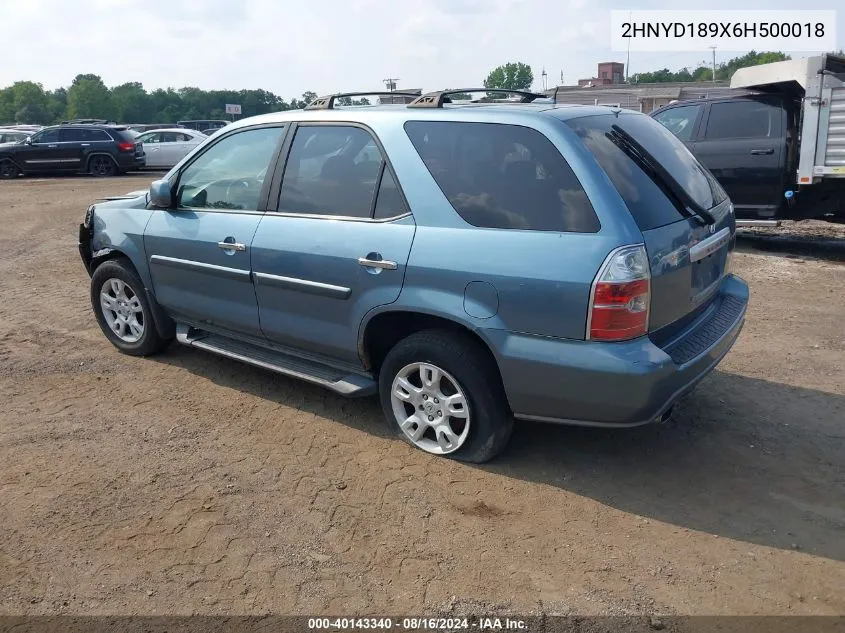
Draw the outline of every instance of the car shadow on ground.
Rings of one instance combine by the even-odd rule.
[[[744,229],[737,232],[737,250],[741,252],[757,252],[782,254],[788,257],[808,257],[845,263],[845,238],[831,236],[822,232],[798,234],[762,232]]]
[[[672,421],[633,429],[595,429],[517,422],[509,447],[491,463],[474,467],[499,476],[555,486],[625,512],[689,529],[774,548],[793,549],[836,560],[845,559],[845,397],[838,395],[717,371],[676,406]],[[389,435],[376,398],[346,399],[317,387],[197,351],[175,346],[166,354],[155,358],[231,388],[333,420],[372,435]],[[419,459],[441,459],[419,453]]]

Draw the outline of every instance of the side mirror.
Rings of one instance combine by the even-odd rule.
[[[28,145],[32,145],[32,137],[26,137],[24,141],[24,143]]]
[[[161,208],[171,208],[173,205],[173,194],[170,183],[166,180],[157,180],[152,183],[149,190],[150,202],[155,206]]]

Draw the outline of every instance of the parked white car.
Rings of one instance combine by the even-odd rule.
[[[146,158],[146,168],[169,168],[173,166],[198,145],[207,139],[206,135],[194,130],[183,128],[169,128],[148,131],[137,136],[136,141],[142,143]]]
[[[0,128],[0,144],[5,143],[12,143],[21,142],[31,134],[29,132],[12,128]]]

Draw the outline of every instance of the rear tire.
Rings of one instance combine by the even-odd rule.
[[[118,350],[126,354],[137,356],[146,356],[162,351],[168,347],[172,339],[164,338],[159,334],[152,316],[152,310],[141,280],[127,259],[113,259],[105,262],[96,268],[91,280],[91,302],[98,324],[105,335]]]
[[[0,179],[11,179],[19,177],[20,172],[19,168],[12,161],[8,160],[0,161]]]
[[[97,177],[110,177],[117,174],[117,167],[115,163],[110,157],[103,155],[95,155],[90,158],[88,164],[88,170],[91,175]]]
[[[380,369],[379,390],[381,405],[390,427],[397,435],[415,447],[427,452],[473,463],[483,463],[495,457],[507,445],[513,426],[513,419],[496,366],[482,346],[467,335],[439,330],[426,330],[411,335],[396,344],[387,355]]]

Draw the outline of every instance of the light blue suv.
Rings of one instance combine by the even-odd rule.
[[[735,231],[734,208],[721,187],[673,135],[646,115],[604,107],[556,106],[531,93],[514,93],[507,99],[458,100],[471,90],[427,93],[408,105],[343,107],[349,94],[320,98],[305,109],[248,118],[229,126],[202,144],[148,190],[91,205],[80,228],[79,249],[90,276],[93,313],[106,336],[121,352],[140,356],[162,351],[172,340],[324,386],[347,397],[378,394],[390,426],[402,437],[421,450],[473,462],[487,461],[504,448],[516,419],[611,427],[633,426],[667,418],[674,403],[714,368],[735,342],[743,323],[749,294],[746,283],[728,272]]]

